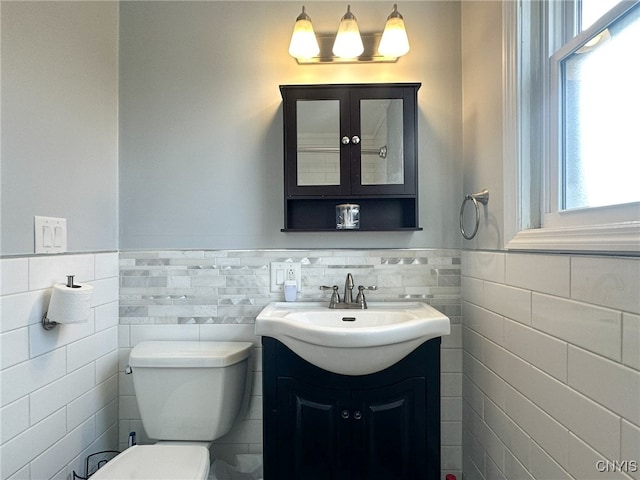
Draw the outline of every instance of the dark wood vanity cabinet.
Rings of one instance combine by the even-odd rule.
[[[421,230],[418,225],[417,132],[417,94],[420,83],[396,83],[392,84],[290,85],[280,87],[283,100],[284,133],[285,215],[283,231],[345,231],[336,229],[335,205],[345,203],[360,204],[360,231],[405,230]]]
[[[361,376],[346,376],[325,371],[307,362],[274,338],[263,337],[264,464],[264,480],[438,480],[440,472],[440,338],[429,340],[398,363],[380,372]]]

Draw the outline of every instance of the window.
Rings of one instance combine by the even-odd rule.
[[[550,153],[552,160],[557,154],[560,171],[558,210],[568,210],[622,204],[640,201],[640,190],[637,185],[640,174],[640,144],[637,137],[640,106],[640,66],[637,60],[640,53],[640,5],[621,14],[619,8],[608,11],[596,18],[611,2],[600,0],[583,1],[575,4],[578,10],[577,23],[582,30],[561,47],[552,57],[551,73],[558,78],[554,94],[559,103],[550,107],[551,112],[558,107],[561,124],[557,130],[550,132],[551,136],[559,135],[559,151]]]
[[[511,39],[505,38],[507,48],[512,45],[517,73],[511,91],[516,106],[511,113],[517,118],[515,155],[520,161],[516,174],[519,181],[519,211],[513,216],[520,221],[515,231],[523,229],[507,247],[563,250],[640,251],[640,87],[640,2],[613,0],[578,0],[562,2],[533,2],[522,0],[508,14],[517,19],[517,28]]]

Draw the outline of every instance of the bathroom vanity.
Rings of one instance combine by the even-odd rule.
[[[306,361],[278,340],[263,336],[264,480],[437,480],[440,474],[440,336],[425,342],[400,361],[381,371],[364,375],[346,375],[329,372]]]
[[[360,206],[360,230],[378,231],[391,230],[421,230],[418,224],[417,141],[417,93],[420,83],[395,83],[391,84],[286,85],[280,87],[283,100],[284,137],[285,215],[283,231],[336,231],[335,205],[354,202]]]

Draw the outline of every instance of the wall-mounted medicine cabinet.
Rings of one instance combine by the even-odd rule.
[[[396,83],[392,84],[286,85],[280,87],[283,100],[284,135],[285,214],[283,231],[355,231],[336,228],[335,206],[339,204],[355,203],[360,205],[359,231],[384,231],[421,230],[418,223],[417,144],[417,94],[420,83]]]

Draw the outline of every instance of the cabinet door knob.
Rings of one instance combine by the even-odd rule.
[[[360,137],[356,135],[354,136],[353,136],[351,140],[353,144],[357,144],[356,145],[360,143]]]
[[[341,416],[344,419],[348,419],[350,415],[349,411],[347,410],[343,410],[342,409]]]
[[[350,140],[348,136],[343,136],[341,140],[341,143],[344,145],[348,145],[350,142]]]
[[[354,419],[359,420],[362,418],[362,412],[358,411],[355,411],[353,417],[354,415]]]

